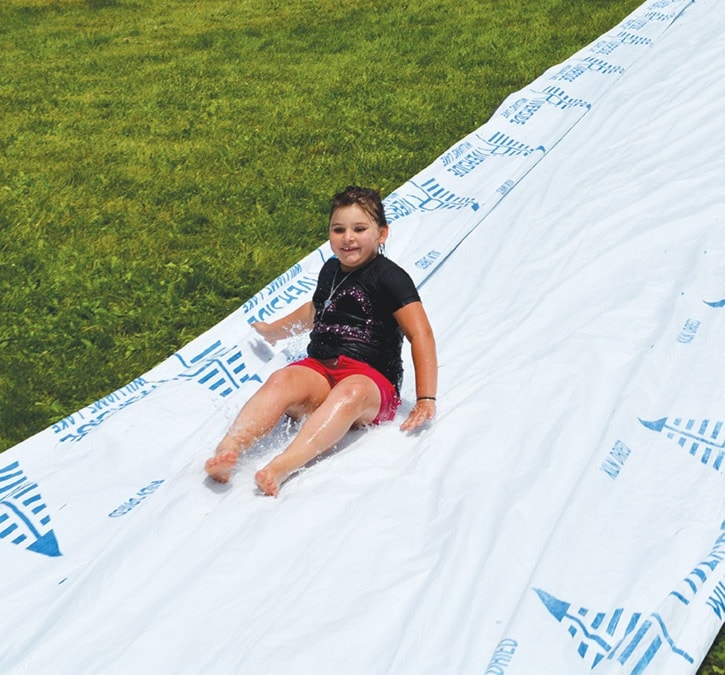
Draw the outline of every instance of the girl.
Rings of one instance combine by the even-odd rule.
[[[251,325],[270,343],[311,329],[308,357],[277,370],[246,403],[204,468],[218,482],[228,482],[240,454],[272,430],[285,413],[294,419],[307,418],[289,446],[255,474],[256,484],[265,494],[277,496],[282,483],[296,471],[340,441],[350,428],[392,420],[400,403],[399,395],[403,372],[401,355],[403,334],[410,341],[415,372],[417,402],[400,429],[410,432],[435,416],[437,364],[434,335],[412,279],[403,269],[382,255],[382,247],[389,233],[380,194],[372,189],[350,186],[332,198],[329,225],[329,241],[335,257],[324,263],[312,300],[287,316],[272,323],[259,322]]]

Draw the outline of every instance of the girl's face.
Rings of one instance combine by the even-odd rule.
[[[356,204],[335,208],[330,221],[329,238],[333,252],[339,260],[343,271],[348,272],[361,267],[374,258],[378,253],[379,247],[388,237],[388,227],[380,227],[368,213],[360,206]]]

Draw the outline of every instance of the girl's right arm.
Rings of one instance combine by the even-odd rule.
[[[261,322],[252,323],[251,326],[268,342],[273,345],[279,340],[287,338],[312,329],[315,310],[312,301],[308,301],[291,313],[271,323]]]
[[[420,300],[408,304],[397,310],[394,315],[403,332],[410,342],[416,382],[416,404],[405,421],[400,428],[406,431],[411,431],[434,417],[436,410],[437,382],[438,369],[435,340],[432,329],[427,316]]]

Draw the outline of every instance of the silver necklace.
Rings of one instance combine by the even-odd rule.
[[[332,299],[335,293],[349,276],[353,272],[348,272],[340,281],[340,282],[336,284],[339,267],[335,272],[330,292],[327,298],[323,303],[323,313],[328,309],[332,302]]]

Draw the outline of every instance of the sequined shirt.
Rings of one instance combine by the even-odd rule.
[[[401,354],[402,350],[403,334],[393,314],[404,305],[420,300],[415,284],[405,270],[381,254],[346,277],[337,258],[329,259],[321,269],[313,299],[315,310],[314,323],[307,351],[309,356],[320,359],[330,359],[342,354],[367,363],[385,375],[399,392],[403,373]]]

